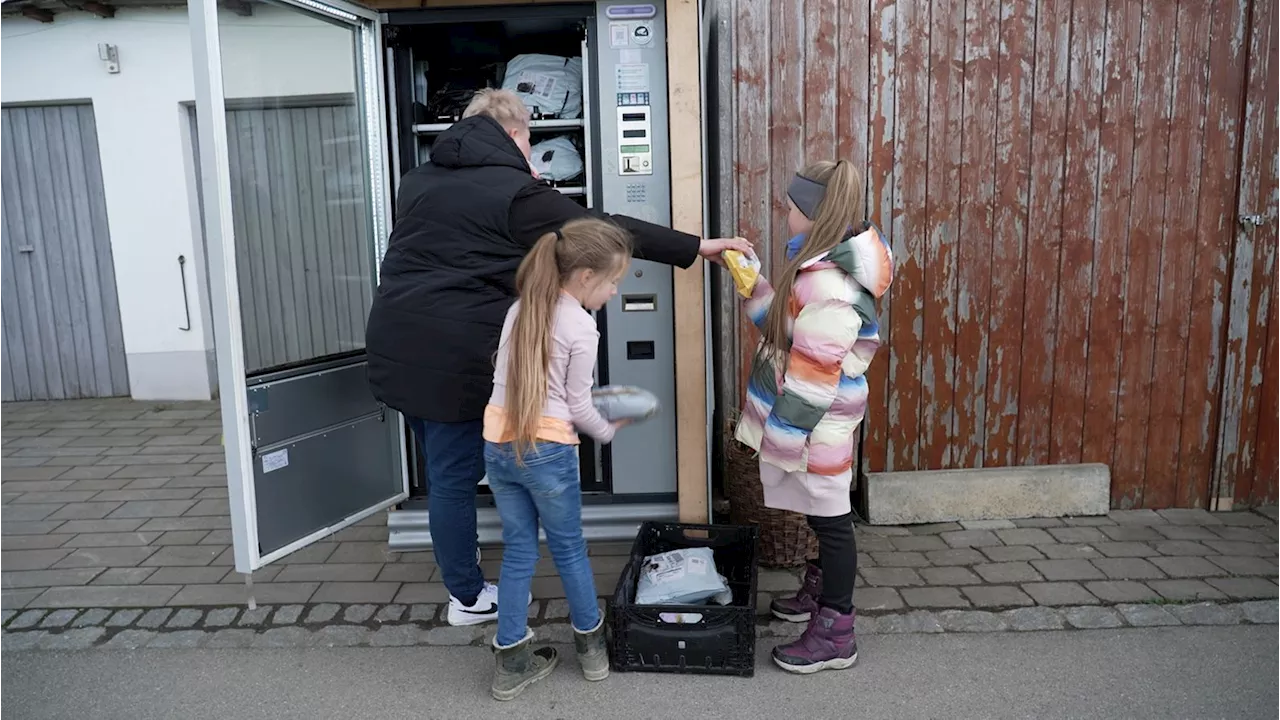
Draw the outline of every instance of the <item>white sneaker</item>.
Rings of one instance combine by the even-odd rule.
[[[487,582],[473,605],[465,605],[455,597],[451,595],[446,618],[449,625],[454,626],[466,626],[477,625],[496,620],[498,616],[498,585]],[[528,602],[532,605],[532,594],[530,593]]]

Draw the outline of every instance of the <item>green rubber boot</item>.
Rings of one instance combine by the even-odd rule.
[[[531,646],[533,635],[532,631],[527,631],[525,636],[521,641],[509,646],[494,645],[496,664],[492,688],[492,696],[498,701],[510,701],[520,695],[528,686],[549,675],[558,663],[558,653],[554,648],[546,647],[534,650]]]

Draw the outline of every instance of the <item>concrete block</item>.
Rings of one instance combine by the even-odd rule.
[[[1110,503],[1110,471],[1104,464],[1073,465],[881,473],[871,473],[867,480],[868,521],[874,525],[886,525],[1011,519],[1020,518],[1107,515]]]

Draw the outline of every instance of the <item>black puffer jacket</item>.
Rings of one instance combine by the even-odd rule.
[[[368,319],[366,343],[371,391],[379,401],[412,417],[438,422],[479,421],[492,389],[492,364],[506,311],[515,298],[515,274],[522,259],[541,236],[574,219],[590,215],[610,218],[634,234],[636,257],[686,268],[696,260],[699,238],[623,216],[611,216],[590,212],[532,176],[525,157],[499,124],[486,116],[459,121],[435,141],[431,161],[406,174],[400,185],[395,224],[381,269],[380,284]]]

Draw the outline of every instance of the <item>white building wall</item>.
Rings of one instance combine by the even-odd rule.
[[[213,352],[186,107],[194,98],[190,35],[185,9],[121,10],[108,20],[84,12],[66,11],[47,24],[21,18],[5,18],[0,27],[0,103],[92,102],[95,114],[117,287],[132,397],[151,400],[208,399],[217,384],[212,369]],[[350,93],[354,88],[352,34],[347,30],[282,9],[256,5],[252,18],[223,13],[224,84],[229,98]],[[192,330],[184,332],[185,314],[177,256],[186,256]],[[100,42],[117,45],[121,72],[109,75],[97,53]]]

